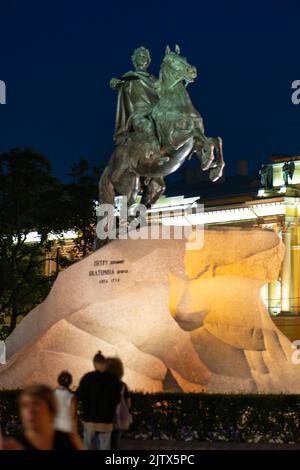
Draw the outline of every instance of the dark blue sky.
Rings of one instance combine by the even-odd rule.
[[[30,146],[43,153],[52,161],[54,172],[63,177],[68,173],[72,160],[83,157],[96,162],[106,162],[113,148],[112,139],[116,101],[116,94],[108,88],[111,76],[119,76],[131,68],[130,57],[134,48],[141,45],[148,47],[152,54],[151,71],[157,74],[167,44],[178,43],[187,59],[198,68],[198,79],[188,88],[194,103],[203,116],[207,135],[221,135],[224,141],[224,153],[229,173],[234,172],[236,159],[247,158],[253,170],[272,153],[300,154],[300,106],[291,104],[291,82],[300,78],[299,44],[300,40],[300,1],[241,1],[220,0],[216,1],[122,0],[104,1],[96,0],[78,1],[74,0],[30,1],[0,0],[0,78],[7,84],[7,105],[0,105],[0,152],[19,146]]]

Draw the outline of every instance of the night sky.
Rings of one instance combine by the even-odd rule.
[[[227,174],[234,173],[236,159],[247,158],[252,170],[274,153],[300,154],[300,105],[296,106],[291,103],[291,83],[300,77],[300,1],[215,1],[191,0],[187,1],[149,0],[78,1],[74,0],[31,1],[0,0],[0,79],[7,83],[7,105],[0,105],[0,152],[19,146],[29,146],[42,153],[52,161],[54,173],[65,179],[73,160],[83,157],[98,163],[106,163],[113,149],[112,135],[114,128],[116,93],[109,88],[109,79],[131,69],[131,55],[134,48],[143,45],[151,50],[152,58],[151,71],[157,75],[166,44],[173,48],[177,42],[190,63],[198,67],[198,79],[188,87],[194,104],[203,116],[207,135],[221,135],[224,141],[224,155],[227,165]]]

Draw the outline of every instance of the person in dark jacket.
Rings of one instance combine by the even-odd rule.
[[[110,450],[111,446],[111,434],[113,430],[113,422],[117,406],[121,398],[121,386],[119,380],[113,375],[106,370],[107,366],[107,362],[100,350],[94,357],[94,366],[95,370],[84,375],[81,380],[78,388],[76,392],[76,396],[79,402],[81,402],[83,414],[84,434],[84,443],[88,449],[106,450]]]

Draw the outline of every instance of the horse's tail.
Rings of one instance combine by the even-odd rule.
[[[115,189],[110,177],[109,167],[107,166],[106,166],[103,172],[99,181],[99,204],[109,204],[114,205],[115,195]]]
[[[99,193],[99,205],[108,204],[112,206],[108,212],[108,216],[104,216],[99,207],[98,209],[97,218],[96,232],[96,236],[94,242],[94,250],[98,249],[107,244],[109,240],[109,234],[107,233],[107,236],[103,237],[102,234],[108,231],[108,227],[114,216],[114,207],[115,191],[113,183],[112,183],[108,166],[106,166],[100,178],[98,187]]]

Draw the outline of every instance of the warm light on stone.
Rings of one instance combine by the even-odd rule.
[[[291,361],[293,350],[289,341],[276,327],[269,316],[261,296],[261,290],[264,285],[277,279],[284,253],[283,244],[275,233],[268,230],[223,229],[205,231],[203,250],[186,251],[186,240],[116,240],[60,273],[47,299],[30,313],[17,327],[6,343],[8,363],[0,368],[0,382],[2,388],[16,388],[33,381],[47,382],[54,387],[59,372],[66,368],[73,374],[75,385],[84,373],[92,368],[91,358],[100,348],[105,355],[119,355],[124,362],[126,370],[125,379],[131,389],[153,392],[174,387],[186,391],[237,392],[271,392],[300,393],[300,368]]]

